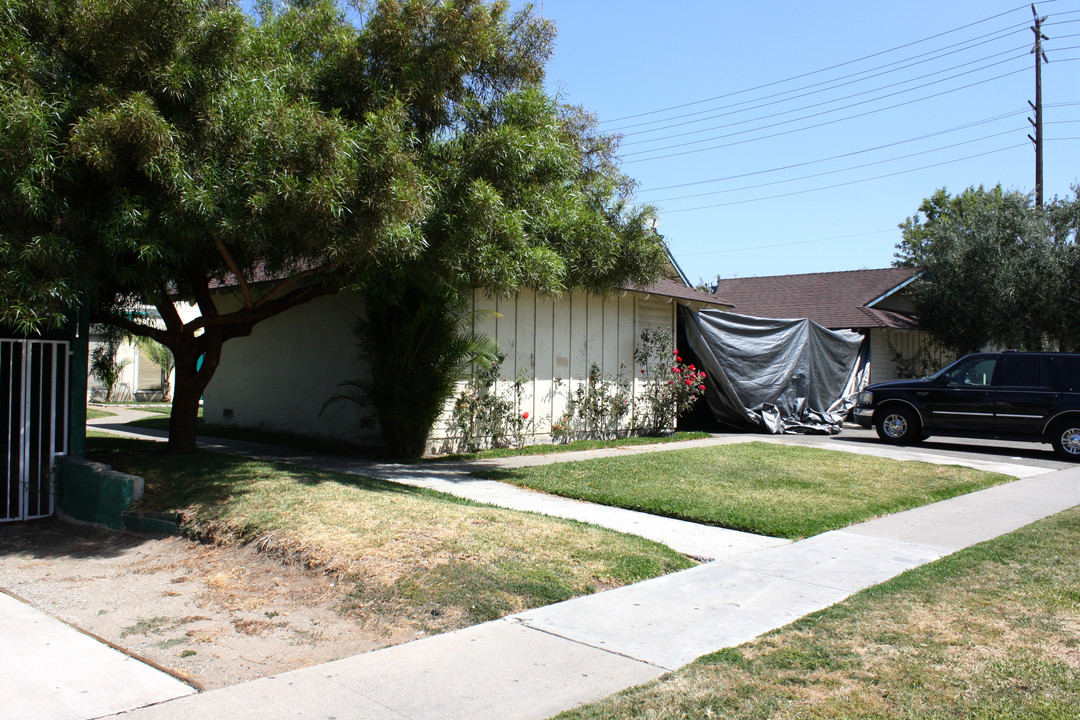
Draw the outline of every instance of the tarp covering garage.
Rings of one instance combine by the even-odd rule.
[[[710,411],[718,422],[740,428],[754,427],[770,433],[818,432],[837,434],[856,394],[866,383],[869,371],[862,335],[852,330],[833,331],[807,319],[785,320],[755,318],[708,309],[695,312],[683,306],[680,310],[687,341],[710,377],[705,394]]]

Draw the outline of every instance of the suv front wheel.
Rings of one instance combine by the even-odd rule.
[[[921,429],[919,421],[913,410],[902,405],[892,405],[880,410],[875,419],[875,427],[879,438],[886,442],[894,444],[909,444],[917,442],[920,438]]]
[[[1049,432],[1050,440],[1057,455],[1063,459],[1075,462],[1080,462],[1080,418],[1068,418],[1054,423]]]

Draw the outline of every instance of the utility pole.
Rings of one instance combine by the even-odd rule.
[[[1037,12],[1034,3],[1031,7],[1034,23],[1031,28],[1035,37],[1035,43],[1031,52],[1035,57],[1035,103],[1028,101],[1033,111],[1034,119],[1030,117],[1028,119],[1034,130],[1034,136],[1028,135],[1034,145],[1035,151],[1035,200],[1038,207],[1043,207],[1043,131],[1041,73],[1042,64],[1048,61],[1042,47],[1042,41],[1050,39],[1042,33],[1041,26],[1046,17],[1040,17]]]

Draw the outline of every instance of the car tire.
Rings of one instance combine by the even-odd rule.
[[[1057,456],[1062,459],[1074,462],[1080,462],[1080,418],[1071,418],[1056,422],[1050,429],[1049,434],[1051,443]]]
[[[879,410],[875,416],[875,428],[880,439],[888,443],[900,445],[918,442],[922,438],[919,420],[914,411],[904,405],[891,405]]]

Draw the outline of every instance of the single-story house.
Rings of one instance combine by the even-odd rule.
[[[720,279],[714,292],[717,299],[732,307],[732,312],[753,317],[784,319],[807,318],[831,330],[854,330],[863,334],[869,346],[870,369],[869,382],[873,383],[908,377],[939,366],[953,359],[950,354],[933,343],[926,332],[919,328],[910,294],[910,286],[922,272],[919,268],[896,267],[890,268],[774,276]]]
[[[478,290],[473,297],[475,330],[494,339],[506,357],[501,369],[502,387],[509,387],[518,376],[525,378],[519,411],[529,414],[524,436],[528,443],[549,440],[553,423],[563,416],[569,392],[587,377],[593,364],[610,377],[622,372],[627,379],[636,373],[634,354],[642,329],[659,327],[675,337],[678,306],[726,308],[717,297],[691,287],[673,262],[667,275],[648,287],[627,288],[606,296],[576,290],[552,299],[524,289],[512,298],[494,298]],[[221,362],[204,395],[204,418],[208,423],[227,424],[344,440],[360,444],[376,442],[379,433],[372,412],[353,403],[324,404],[338,391],[341,383],[364,374],[350,325],[365,311],[360,296],[343,293],[314,300],[257,324],[250,336],[230,340],[223,348]],[[429,450],[442,451],[452,447],[449,431],[450,404],[429,438]],[[214,298],[224,312],[240,304],[236,287],[220,287]],[[642,391],[642,381],[636,377],[631,381],[634,402]]]

